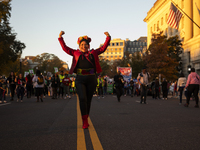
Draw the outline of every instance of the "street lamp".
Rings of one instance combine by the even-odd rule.
[[[191,72],[191,65],[188,65],[188,74],[192,73]]]

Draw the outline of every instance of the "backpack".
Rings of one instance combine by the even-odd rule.
[[[37,79],[38,86],[39,85],[40,85],[44,84],[44,80],[42,75],[39,75]]]

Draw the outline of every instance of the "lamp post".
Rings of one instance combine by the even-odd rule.
[[[22,73],[22,59],[20,57],[20,73]]]

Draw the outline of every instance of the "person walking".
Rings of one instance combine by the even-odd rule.
[[[9,85],[11,94],[11,98],[10,101],[13,101],[14,99],[15,90],[16,86],[15,79],[16,78],[13,71],[9,74],[11,75],[7,78],[7,81],[9,81]]]
[[[69,79],[68,74],[65,74],[65,76],[62,81],[63,86],[64,90],[64,97],[65,95],[64,99],[66,99],[66,97],[70,97],[68,98],[71,99],[70,93],[69,86],[71,82],[70,77]]]
[[[107,87],[108,85],[106,77],[103,81],[103,94],[106,95],[107,95]]]
[[[60,81],[59,88],[59,94],[58,94],[60,98],[60,94],[62,97],[61,98],[63,99],[64,90],[64,86],[62,82],[65,77],[64,73],[63,72],[62,70],[59,76]]]
[[[121,99],[120,98],[123,94],[124,81],[123,76],[122,76],[120,71],[118,71],[117,75],[114,76],[115,85],[117,98],[118,100],[119,103]]]
[[[37,74],[33,77],[32,82],[35,83],[35,88],[36,92],[37,102],[39,102],[39,97],[42,103],[43,101],[43,96],[44,88],[45,80],[43,76],[43,74],[42,76],[40,70],[37,70],[36,73]]]
[[[179,105],[183,104],[182,103],[182,97],[183,93],[186,83],[186,78],[183,73],[181,73],[179,79],[178,80],[177,87],[177,91],[181,92],[180,93],[180,101]]]
[[[138,74],[138,75],[137,79],[140,86],[141,92],[141,99],[140,103],[142,104],[143,100],[145,105],[146,104],[147,90],[147,86],[149,82],[150,74],[147,72],[145,66],[142,70],[142,72]]]
[[[29,75],[31,74],[28,74],[25,79],[26,81],[27,97],[27,98],[31,98],[31,95],[32,91],[31,93],[32,89],[32,80],[33,78]]]
[[[168,84],[165,78],[164,77],[162,84],[162,88],[163,96],[163,100],[167,100],[168,87],[167,89]]]
[[[16,89],[17,97],[18,97],[17,101],[18,103],[20,98],[21,98],[21,102],[23,102],[24,93],[25,89],[25,83],[26,85],[25,77],[24,79],[21,73],[19,74],[19,78],[16,78],[16,82],[17,84]]]
[[[59,95],[57,93],[59,86],[60,81],[58,76],[56,72],[51,79],[51,81],[52,85],[51,83],[52,91],[52,99],[57,99],[57,95]]]
[[[99,75],[97,81],[98,97],[99,99],[101,95],[103,99],[104,98],[103,93],[103,78],[102,80],[101,75]]]
[[[196,103],[195,107],[198,108],[199,108],[198,101],[199,103],[199,99],[198,95],[199,89],[200,79],[199,75],[195,72],[195,68],[191,68],[191,72],[188,77],[185,88],[187,88],[187,101],[185,105],[183,106],[188,107],[189,105],[189,103],[191,95],[192,95],[192,93],[195,98]]]
[[[88,118],[90,111],[91,103],[94,91],[95,91],[97,84],[96,73],[100,73],[102,70],[99,62],[99,58],[98,56],[106,50],[110,42],[111,38],[108,32],[103,33],[107,36],[105,43],[104,44],[104,45],[99,48],[95,50],[94,49],[90,50],[90,44],[91,40],[92,39],[87,36],[85,36],[79,37],[77,42],[79,46],[79,49],[77,50],[72,49],[67,46],[64,41],[62,35],[65,34],[63,31],[61,31],[58,39],[63,50],[68,54],[72,56],[73,56],[72,66],[69,72],[70,74],[75,73],[77,74],[75,85],[76,85],[76,91],[78,95],[80,104],[80,108],[82,117],[83,124],[82,128],[84,129],[88,128],[89,124],[88,123]]]

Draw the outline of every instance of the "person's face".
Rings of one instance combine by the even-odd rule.
[[[83,52],[87,52],[89,48],[89,45],[85,42],[87,41],[82,41],[79,46],[80,50]]]
[[[118,75],[122,74],[120,73],[122,72],[118,71]]]
[[[19,78],[22,78],[22,74],[19,74]]]
[[[143,69],[143,73],[146,73],[146,69]]]
[[[11,76],[15,75],[13,74],[15,73],[11,72]]]

